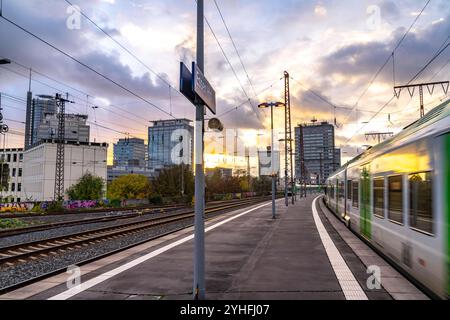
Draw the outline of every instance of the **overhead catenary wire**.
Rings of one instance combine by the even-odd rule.
[[[120,114],[104,106],[97,106],[101,109],[114,114],[118,115],[131,121],[142,121],[142,116],[139,116],[133,113],[123,109],[120,107],[111,104],[107,106],[109,106],[122,111],[122,112],[126,112],[126,115]],[[59,83],[61,85],[71,88],[71,89],[84,94],[88,97],[94,97],[62,82],[38,72],[33,69],[33,73],[36,73],[42,76],[47,78],[52,81]],[[32,78],[32,81],[48,87],[54,90],[58,93],[64,93],[64,90],[61,90],[61,88],[57,88],[45,82]],[[4,66],[0,66],[10,72],[25,78],[28,80],[29,76],[8,68]],[[70,96],[77,99],[80,101],[86,101],[87,104],[89,104],[88,98],[85,99],[72,93],[71,92]],[[28,69],[28,67],[22,65],[14,61],[14,63],[24,68]],[[133,115],[136,119],[131,119],[128,115]],[[147,123],[140,122],[145,125]]]
[[[73,7],[86,19],[90,22],[98,29],[110,39],[130,55],[143,66],[152,73],[156,76],[162,81],[169,86],[169,90],[170,110],[172,101],[171,93],[171,89],[174,89],[178,93],[183,96],[180,91],[175,88],[174,86],[155,71],[144,62],[139,57],[117,40],[109,33],[105,29],[100,26],[92,19],[85,13],[77,7],[74,7],[72,2],[68,0],[63,0],[67,3]],[[207,24],[218,44],[227,61],[236,77],[243,90],[245,95],[248,96],[233,67],[230,61],[226,55],[220,43],[206,17],[204,17]],[[217,3],[216,4],[218,9],[234,47],[238,55],[242,65],[247,75],[247,77],[253,89],[253,85],[251,81],[247,71],[242,61],[241,57],[233,40],[230,33],[219,7]],[[251,104],[253,109],[255,109],[250,99],[248,99],[249,103]],[[171,110],[168,114],[172,116]]]
[[[449,35],[442,46],[440,48],[428,62],[420,69],[408,83],[408,85],[410,84],[420,76],[423,72],[425,70],[447,49],[450,45],[450,42],[446,43],[450,37],[450,35]]]
[[[239,60],[244,72],[245,72],[246,76],[256,98],[257,98],[256,90],[255,89],[252,82],[248,72],[244,64],[241,56],[235,42],[233,38],[219,6],[216,0],[214,0],[214,3],[218,11],[222,21],[225,27],[232,44],[239,59]]]
[[[50,47],[87,69],[113,84],[132,95],[141,100],[150,106],[173,118],[176,118],[172,116],[166,111],[160,107],[128,88],[107,76],[90,66],[83,62],[44,39],[18,24],[3,15],[0,18],[4,19],[7,22],[19,29],[38,40]]]
[[[76,10],[87,20],[110,39],[130,55],[143,66],[152,73],[156,76],[163,82],[169,86],[173,88],[172,84],[165,79],[159,74],[150,67],[144,62],[139,57],[117,40],[108,32],[105,29],[100,26],[83,11],[78,7],[73,5],[72,1],[66,0],[62,0],[64,1],[71,6]]]
[[[415,18],[410,26],[399,41],[398,41],[396,45],[385,61],[377,71],[371,79],[368,85],[364,90],[355,103],[352,109],[347,116],[344,121],[345,122],[347,121],[353,111],[357,108],[358,104],[366,93],[367,93],[370,88],[378,77],[381,72],[386,66],[389,62],[392,57],[394,56],[395,52],[400,46],[412,29],[429,4],[431,0],[427,0],[427,2],[419,13]]]
[[[243,106],[247,104],[249,100],[246,100],[244,101],[235,107],[218,115],[219,118],[224,116],[234,111],[236,111]],[[282,76],[281,78],[280,78],[273,82],[271,84],[260,91],[256,93],[256,97],[260,97],[258,96],[265,92],[272,88],[278,82],[284,79]]]
[[[210,31],[218,45],[225,59],[233,73],[238,83],[247,99],[248,103],[252,106],[253,111],[259,120],[263,123],[260,118],[260,113],[258,113],[247,92],[238,76],[236,71],[228,57],[222,45],[208,20],[206,16],[204,16],[204,20],[206,23]],[[265,118],[267,116],[263,113]],[[196,0],[194,1],[197,2]]]
[[[118,133],[135,138],[139,138],[140,140],[140,137],[130,134],[129,132],[125,132],[114,129],[110,127],[105,126],[91,121],[87,121],[88,124],[94,125],[103,129]],[[21,108],[13,107],[8,105],[2,104],[5,108],[10,108],[25,112],[27,110]],[[19,102],[16,103],[21,103],[22,105],[26,105],[26,100]],[[11,96],[11,95],[2,92],[1,95],[4,96]],[[102,122],[107,123],[108,123],[108,121],[102,120]],[[115,126],[117,126],[117,124],[113,124],[109,122],[111,124]],[[24,124],[24,121],[20,123]],[[129,130],[132,131],[134,130]]]
[[[440,47],[440,50],[433,55],[430,59],[408,83],[409,85],[415,79],[440,55],[441,55],[450,44],[449,42],[448,44]],[[389,101],[382,106],[370,119],[367,123],[366,123],[349,138],[346,143],[347,143],[352,140],[355,135],[357,134],[366,126],[384,109],[396,96],[394,94],[389,100]],[[449,36],[444,43],[450,38],[450,36]]]

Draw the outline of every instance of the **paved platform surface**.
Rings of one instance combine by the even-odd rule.
[[[206,232],[206,283],[207,299],[328,299],[343,300],[353,296],[351,290],[360,291],[359,295],[368,299],[388,299],[397,298],[383,288],[377,289],[367,289],[367,266],[353,249],[368,250],[360,240],[350,233],[342,236],[335,227],[342,225],[336,218],[327,215],[326,211],[320,209],[320,201],[316,201],[316,214],[312,208],[313,199],[318,195],[311,195],[286,208],[283,200],[277,201],[277,219],[271,219],[271,203],[238,210],[208,223],[207,227],[215,228]],[[82,268],[82,282],[85,287],[76,291],[67,288],[65,281],[68,275],[62,274],[42,285],[41,291],[38,283],[1,297],[0,298],[57,299],[192,299],[193,240],[191,228],[171,236],[134,249],[130,253],[104,259]],[[391,274],[399,281],[397,285],[403,285],[399,298],[427,298],[397,274]],[[331,223],[334,218],[336,226]]]

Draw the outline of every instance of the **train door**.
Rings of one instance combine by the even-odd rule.
[[[360,194],[361,198],[360,213],[360,230],[361,234],[369,239],[371,238],[371,215],[370,204],[371,206],[370,199],[370,188],[371,184],[370,179],[370,165],[368,164],[363,166],[361,171],[360,186],[361,193]]]

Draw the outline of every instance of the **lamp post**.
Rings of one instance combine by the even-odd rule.
[[[276,196],[275,194],[277,173],[275,171],[274,165],[275,161],[274,144],[273,111],[273,107],[281,107],[285,106],[285,104],[281,102],[272,102],[268,103],[262,103],[258,105],[258,108],[266,108],[270,107],[271,111],[271,166],[272,188],[272,219],[276,219],[275,212],[275,200]]]

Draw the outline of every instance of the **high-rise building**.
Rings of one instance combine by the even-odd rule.
[[[295,170],[296,178],[307,183],[318,182],[324,182],[330,175],[334,171],[340,166],[340,149],[335,149],[334,130],[334,126],[326,122],[313,122],[311,123],[298,125],[295,129]]]
[[[65,114],[65,140],[73,142],[89,142],[90,132],[90,127],[86,123],[87,119],[87,115],[69,114]],[[38,128],[35,143],[41,140],[53,139],[57,139],[58,123],[58,115],[54,113],[46,113],[38,126]]]
[[[57,114],[57,108],[56,101],[54,98],[41,96],[41,98],[31,99],[31,92],[29,92],[27,98],[29,100],[27,104],[26,116],[25,135],[25,149],[27,149],[37,142],[39,141],[38,136],[38,132],[41,121],[45,118],[45,114]]]
[[[29,92],[26,100],[30,100],[27,104],[26,116],[25,135],[25,151],[42,140],[53,139],[57,139],[58,121],[58,110],[55,99],[49,96],[39,96],[39,98],[31,99],[31,92]],[[90,130],[89,126],[86,124],[87,120],[87,116],[83,115],[65,114],[65,140],[73,142],[89,142]]]
[[[190,125],[191,121],[187,119],[175,119],[171,120],[167,120],[153,121],[153,126],[149,127],[148,132],[148,150],[149,168],[154,171],[175,165],[183,164],[192,166],[193,160],[193,146],[194,128]]]
[[[126,138],[124,139],[119,139],[117,143],[113,146],[114,160],[114,166],[125,167],[146,168],[147,164],[145,160],[146,158],[146,152],[147,148],[143,139],[135,138]]]

